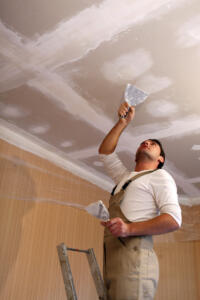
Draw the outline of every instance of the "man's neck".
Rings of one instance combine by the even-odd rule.
[[[137,172],[148,170],[153,170],[157,168],[158,167],[154,164],[156,163],[148,163],[142,162],[140,163],[136,163],[135,170]]]

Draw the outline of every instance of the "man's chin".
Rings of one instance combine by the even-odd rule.
[[[144,149],[143,149],[137,153],[136,156],[136,161],[143,160],[147,160],[147,159],[152,161],[153,159],[153,158],[150,154],[148,150]]]

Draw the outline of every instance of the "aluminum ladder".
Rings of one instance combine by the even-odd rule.
[[[67,247],[64,243],[60,243],[57,247],[58,254],[60,262],[65,288],[66,293],[67,297],[68,300],[77,300],[77,296],[74,284],[72,273],[70,266],[68,255],[68,251],[81,252],[86,254],[88,261],[90,269],[95,285],[99,300],[106,300],[107,298],[106,293],[106,289],[101,275],[100,268],[99,268],[93,248],[87,249],[89,250],[83,250],[72,248]]]

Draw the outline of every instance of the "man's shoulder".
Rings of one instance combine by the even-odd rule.
[[[153,173],[154,177],[157,177],[161,179],[165,179],[172,180],[174,181],[173,177],[169,172],[164,169],[158,169],[154,172]]]

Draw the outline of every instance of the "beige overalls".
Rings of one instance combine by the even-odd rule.
[[[157,286],[159,274],[159,269],[157,257],[153,249],[153,243],[152,236],[142,236],[134,237],[134,236],[123,238],[119,238],[112,236],[110,232],[106,227],[104,237],[104,278],[107,290],[108,300],[153,300]],[[123,214],[120,208],[120,204],[123,200],[125,190],[129,183],[141,176],[142,176],[153,171],[148,171],[136,175],[123,185],[122,189],[115,195],[111,194],[109,205],[110,218],[120,217],[125,223],[130,223]]]

